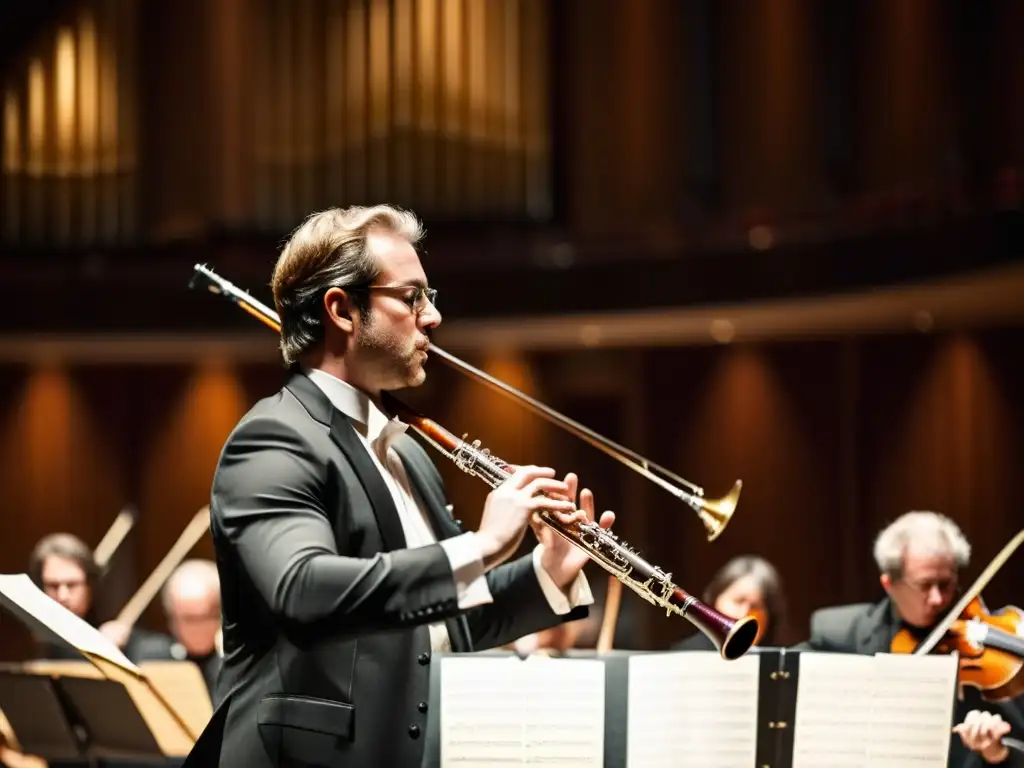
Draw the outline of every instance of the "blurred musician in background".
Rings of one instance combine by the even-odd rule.
[[[215,704],[215,693],[217,677],[221,666],[221,656],[217,648],[217,639],[221,624],[219,575],[215,562],[203,558],[183,561],[170,576],[161,593],[163,607],[171,636],[155,635],[137,643],[136,653],[141,660],[160,659],[188,660],[198,665]]]
[[[94,592],[99,573],[92,551],[81,539],[69,533],[60,532],[49,535],[38,542],[30,557],[28,573],[35,584],[50,597],[92,626],[97,626],[94,605]],[[139,644],[154,638],[157,634],[138,628],[128,628],[115,621],[106,621],[98,627],[99,631],[120,648],[131,661],[139,662]],[[39,657],[54,660],[81,660],[82,656],[72,648],[46,639],[40,639]]]
[[[760,647],[777,645],[781,627],[785,624],[786,605],[782,581],[775,567],[765,559],[754,555],[744,555],[732,559],[716,572],[703,593],[703,601],[725,615],[737,619],[752,614],[756,615],[761,628],[757,643]],[[669,650],[715,650],[715,646],[703,632],[696,632],[671,646]]]
[[[541,542],[531,553],[511,562],[535,511],[548,510],[570,525],[593,516],[593,495],[583,490],[576,510],[576,478],[555,479],[553,470],[525,465],[487,496],[478,532],[463,532],[448,512],[443,479],[425,451],[383,407],[383,392],[421,385],[431,330],[442,321],[415,248],[422,227],[413,215],[387,206],[327,210],[308,217],[286,243],[273,273],[272,288],[281,323],[281,351],[292,373],[282,390],[254,405],[229,436],[215,471],[211,497],[211,528],[222,585],[224,662],[217,693],[224,699],[185,765],[260,768],[289,765],[352,766],[419,765],[422,759],[432,652],[492,649],[523,635],[585,615],[593,599],[582,571],[588,556],[545,527],[535,532]],[[610,527],[615,515],[605,512],[599,524]]]
[[[969,563],[971,548],[958,526],[948,518],[932,511],[911,511],[898,518],[879,534],[874,545],[874,555],[885,597],[875,603],[864,603],[825,608],[812,613],[809,639],[797,649],[872,655],[891,652],[894,638],[903,629],[921,642],[946,615],[956,601],[959,589],[959,574]],[[962,722],[971,709],[1000,714],[1016,733],[1024,732],[1024,715],[1013,701],[998,703],[983,700],[977,688],[965,685],[963,701],[958,699],[954,722]],[[982,757],[966,748],[963,740],[953,738],[950,744],[950,768],[986,765]]]

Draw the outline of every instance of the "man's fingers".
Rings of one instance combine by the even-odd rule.
[[[591,490],[585,487],[580,493],[580,507],[587,515],[588,519],[592,520],[594,517],[594,496]]]
[[[541,478],[553,478],[555,474],[554,470],[550,468],[531,465],[525,465],[517,468],[506,482],[516,489],[523,489],[530,483]]]
[[[574,473],[570,472],[566,476],[564,481],[568,490],[567,495],[570,500],[575,500],[578,489],[578,476]]]
[[[611,511],[604,511],[600,517],[599,526],[604,529],[610,529],[614,525],[615,519],[615,513]]]
[[[550,497],[553,499],[573,504],[572,500],[569,496],[568,489],[564,482],[551,478],[536,478],[526,485],[523,490],[528,496],[538,496],[542,494]]]

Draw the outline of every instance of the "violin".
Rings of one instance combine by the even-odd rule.
[[[959,653],[959,681],[961,686],[977,687],[985,699],[992,701],[1004,701],[1024,693],[1024,644],[1023,611],[1015,606],[1006,606],[991,613],[980,596],[975,596],[964,607],[931,649],[931,653],[946,654]],[[891,643],[891,653],[915,654],[921,644],[907,629],[900,629]]]

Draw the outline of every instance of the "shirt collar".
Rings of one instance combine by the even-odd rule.
[[[342,380],[320,369],[308,369],[304,372],[324,393],[335,408],[356,423],[358,429],[370,442],[376,442],[381,436],[387,445],[397,435],[405,432],[408,425],[395,418],[389,418],[365,393]]]

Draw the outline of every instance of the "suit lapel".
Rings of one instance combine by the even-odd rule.
[[[863,654],[871,654],[888,651],[891,643],[893,626],[889,620],[891,611],[887,600],[873,606],[859,630],[857,640],[857,652]]]
[[[441,487],[429,481],[429,467],[423,466],[427,459],[414,449],[415,444],[411,438],[405,440],[397,440],[393,446],[401,459],[414,494],[427,513],[436,536],[441,540],[459,535],[462,531],[448,513]],[[453,652],[470,652],[474,650],[468,621],[463,613],[446,620],[446,626]]]
[[[407,548],[407,544],[399,516],[392,497],[380,473],[348,418],[336,410],[332,416],[330,433],[333,439],[346,455],[365,490],[373,507],[386,552]]]
[[[304,374],[296,373],[286,386],[303,405],[313,418],[329,426],[331,437],[345,455],[368,496],[379,528],[385,551],[404,549],[407,545],[399,516],[390,492],[349,418],[333,407],[326,395]]]

